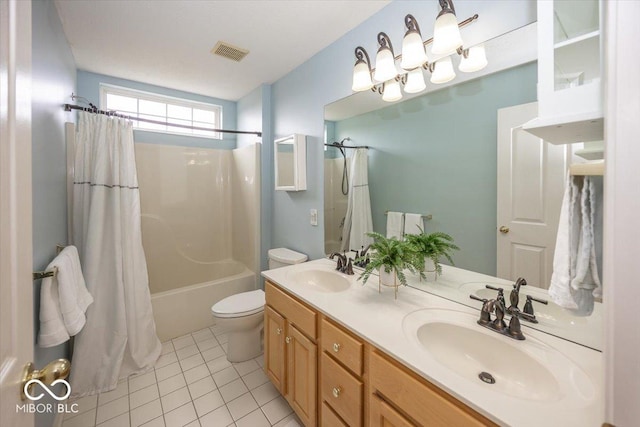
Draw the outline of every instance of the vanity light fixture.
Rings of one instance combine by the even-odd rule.
[[[442,10],[438,15],[434,29],[434,37],[423,42],[419,24],[412,14],[405,15],[406,32],[402,44],[402,54],[395,58],[391,41],[386,33],[380,32],[377,37],[378,47],[374,69],[365,48],[359,46],[355,49],[356,61],[354,65],[352,91],[372,90],[382,95],[383,100],[393,102],[402,98],[400,85],[404,85],[404,93],[418,93],[426,89],[423,70],[431,72],[430,83],[441,84],[451,81],[456,77],[451,56],[457,53],[460,57],[459,69],[463,72],[475,72],[487,67],[487,59],[483,44],[464,49],[459,29],[479,19],[478,13],[458,24],[452,0],[438,0]],[[431,63],[424,48],[433,42],[431,51],[436,56]],[[400,73],[396,65],[396,60],[400,60]]]

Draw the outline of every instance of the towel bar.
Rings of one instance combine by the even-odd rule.
[[[53,270],[47,271],[39,271],[33,272],[33,280],[39,280],[48,277],[56,277],[57,273],[57,268],[54,267]],[[66,246],[60,245],[56,245],[56,255],[60,253],[65,247]]]
[[[430,220],[432,220],[433,216],[432,214],[424,214],[422,215],[421,215],[423,219]],[[388,210],[383,214],[388,215],[389,211]]]

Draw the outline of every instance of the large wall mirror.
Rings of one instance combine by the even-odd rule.
[[[473,272],[465,281],[449,282],[446,271],[435,281],[411,281],[411,286],[479,309],[480,303],[469,299],[470,293],[483,298],[495,298],[495,291],[487,290],[484,285],[503,287],[507,298],[515,277],[524,276],[529,284],[522,292],[536,298],[549,299],[546,289],[551,276],[558,223],[569,163],[585,161],[574,155],[575,145],[551,145],[520,129],[521,124],[537,116],[537,69],[536,26],[535,22],[484,43],[491,66],[476,75],[460,75],[445,87],[432,85],[423,93],[392,104],[383,102],[378,93],[360,92],[325,107],[326,143],[339,142],[349,146],[368,146],[368,182],[374,231],[386,235],[387,211],[423,214],[425,232],[443,231],[451,235],[460,249],[454,253],[455,268],[462,269],[456,277],[464,277],[464,271]],[[349,197],[352,149],[325,148],[325,251],[330,253],[342,250],[342,234]],[[596,349],[602,349],[602,313],[600,300],[595,299],[587,309],[576,311],[566,310],[550,302],[547,306],[538,305],[540,323],[526,325]],[[597,235],[598,263],[601,271],[601,235]],[[519,240],[524,232],[529,235],[526,245]],[[601,211],[595,214],[601,231]],[[595,184],[601,194],[602,181]]]

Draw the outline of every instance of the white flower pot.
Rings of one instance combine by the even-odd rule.
[[[379,268],[379,292],[381,292],[382,286],[394,288],[394,296],[397,300],[397,295],[398,289],[400,282],[397,276],[397,271],[392,268],[390,272],[386,272],[384,267]]]
[[[426,277],[426,281],[436,281],[438,276],[435,264],[433,260],[429,258],[426,258],[425,261],[424,272]]]

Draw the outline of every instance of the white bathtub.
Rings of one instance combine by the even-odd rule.
[[[255,273],[236,261],[228,261],[237,264],[231,268],[239,273],[209,281],[166,291],[153,293],[151,298],[157,333],[162,342],[213,325],[214,321],[210,309],[213,304],[228,296],[238,293],[256,289],[256,277]]]

